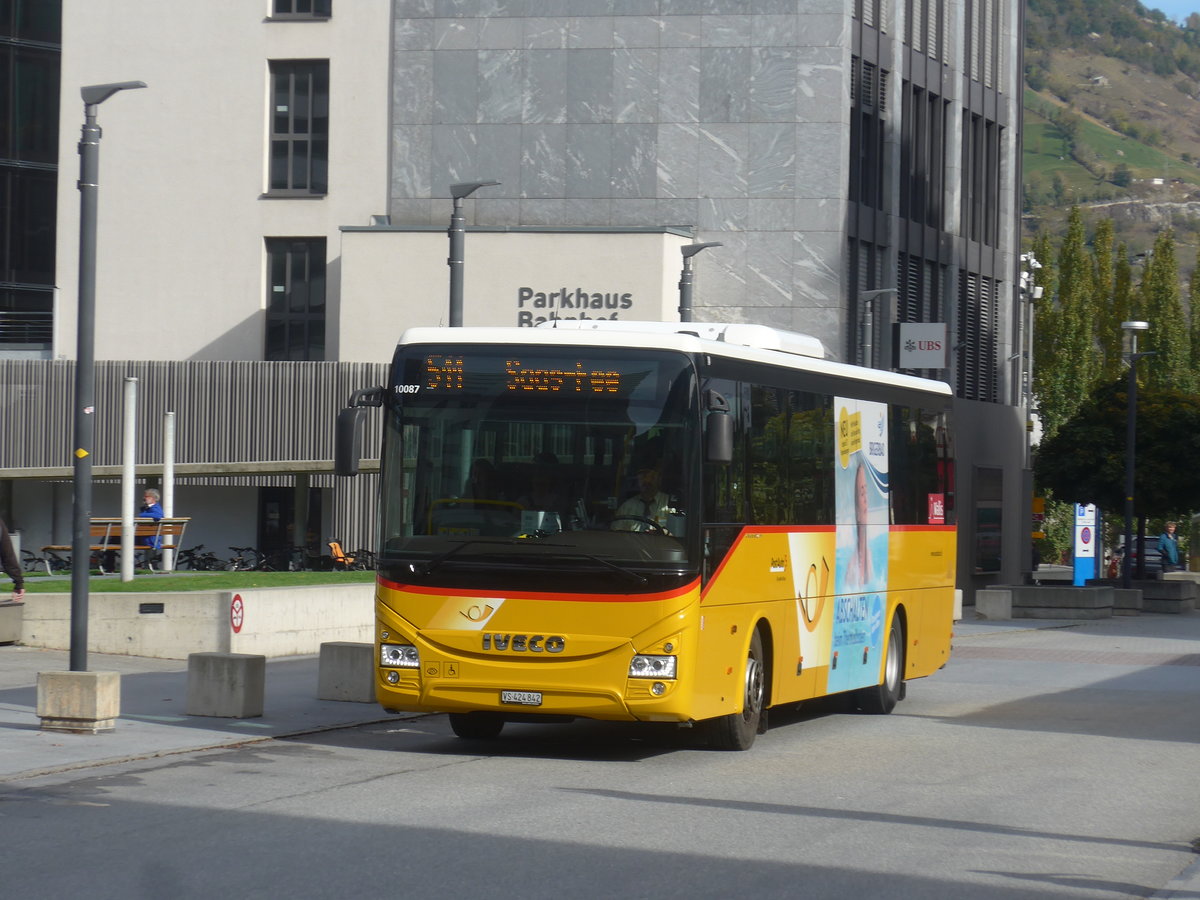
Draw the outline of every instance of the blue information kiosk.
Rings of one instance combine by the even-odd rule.
[[[1099,518],[1094,504],[1076,504],[1075,509],[1073,586],[1084,586],[1088,580],[1099,578],[1099,557],[1097,552],[1099,525]]]

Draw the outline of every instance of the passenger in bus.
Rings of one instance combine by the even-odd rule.
[[[533,462],[537,467],[531,477],[530,489],[516,500],[524,509],[556,512],[560,514],[565,513],[565,498],[559,489],[557,472],[558,458],[552,453],[544,451],[533,456]]]
[[[673,505],[670,496],[661,489],[661,472],[659,466],[646,464],[637,470],[638,492],[618,506],[612,525],[613,530],[634,531],[642,531],[653,530],[647,519],[665,528],[668,515],[674,514]]]
[[[472,465],[469,477],[464,489],[463,496],[468,499],[479,500],[498,500],[503,499],[496,470],[490,460],[483,458],[478,458]]]

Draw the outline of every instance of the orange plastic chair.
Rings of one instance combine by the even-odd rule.
[[[339,541],[331,540],[328,544],[331,556],[336,566],[341,568],[348,569],[352,568],[356,558],[348,555],[343,550]]]

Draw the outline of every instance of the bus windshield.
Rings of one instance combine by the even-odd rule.
[[[698,528],[698,393],[694,368],[687,356],[667,351],[524,345],[503,348],[469,345],[403,346],[397,352],[388,393],[382,464],[381,571],[399,581],[447,586],[565,590],[653,591],[683,583],[694,575]]]

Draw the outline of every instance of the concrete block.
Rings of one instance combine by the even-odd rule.
[[[120,673],[108,671],[52,671],[38,673],[37,690],[37,711],[43,731],[91,734],[115,731],[115,722],[120,712]]]
[[[240,718],[257,717],[263,715],[264,703],[266,657],[261,655],[215,652],[189,653],[186,715]]]
[[[21,638],[23,623],[24,603],[7,601],[0,603],[0,644],[9,644],[18,642]]]
[[[1112,587],[1107,585],[1080,586],[1060,585],[1024,585],[1012,587],[1014,611],[1024,607],[1076,609],[1080,610],[1107,607],[1111,608],[1113,604]]]
[[[1148,597],[1144,597],[1142,610],[1146,612],[1173,614],[1180,614],[1191,611],[1197,606],[1192,598]]]
[[[1066,608],[1060,607],[1030,607],[1015,608],[1013,618],[1046,619],[1058,619],[1087,620],[1113,617],[1113,607]]]
[[[1141,590],[1133,588],[1129,589],[1113,588],[1113,614],[1118,616],[1125,615],[1137,615],[1143,610],[1143,594]]]
[[[1109,585],[1094,584],[1087,586],[1059,585],[1043,585],[1012,586],[1013,618],[1060,619],[1090,619],[1107,618],[1113,616],[1114,588]]]
[[[1012,590],[1004,589],[982,589],[975,592],[975,607],[976,615],[982,618],[990,620],[1009,620],[1013,618]]]
[[[1200,586],[1190,580],[1164,577],[1163,580],[1153,582],[1139,583],[1143,590],[1144,597],[1148,599],[1178,601],[1195,601],[1200,595]]]
[[[339,641],[322,643],[320,647],[318,681],[318,699],[355,702],[375,702],[375,647],[373,643]]]

